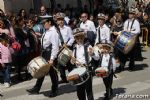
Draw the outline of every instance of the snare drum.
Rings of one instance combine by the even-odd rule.
[[[50,66],[46,60],[40,56],[38,57],[37,57],[30,61],[28,65],[27,66],[28,71],[32,76],[34,78],[40,78],[47,74],[49,72]]]
[[[80,68],[76,68],[69,73],[67,77],[67,80],[73,85],[80,85],[86,82],[89,78],[90,77],[88,72],[86,68],[84,67],[78,67]]]
[[[72,51],[67,48],[63,48],[59,54],[58,57],[58,63],[62,65],[62,66],[66,66],[66,64],[70,61],[71,57],[70,56],[72,53]]]
[[[115,47],[117,48],[125,54],[126,54],[131,51],[135,44],[137,35],[132,35],[129,33],[124,31],[119,35],[118,36],[115,42],[114,43]]]
[[[96,76],[98,77],[102,77],[103,78],[108,76],[108,68],[106,67],[98,67],[95,71]]]

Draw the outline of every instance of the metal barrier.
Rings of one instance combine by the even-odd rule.
[[[144,28],[141,28],[142,38],[142,44],[145,45],[145,48],[149,47],[148,46],[148,29],[146,27],[142,27]]]

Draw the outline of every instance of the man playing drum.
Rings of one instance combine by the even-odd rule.
[[[57,23],[59,27],[60,33],[62,37],[63,40],[61,40],[61,37],[60,40],[61,44],[62,42],[63,41],[65,43],[60,45],[62,46],[61,47],[65,45],[67,48],[71,49],[72,46],[74,42],[74,39],[72,29],[68,26],[65,25],[64,20],[65,14],[60,12],[61,13],[57,13],[56,15],[57,19]],[[62,80],[58,82],[61,83],[67,83],[66,75],[65,70],[67,68],[69,72],[73,69],[69,61],[66,65],[66,66],[61,65],[58,60],[58,65],[60,72],[61,76],[60,74]],[[63,59],[65,59],[64,57]]]
[[[89,55],[94,56],[92,51],[92,53],[90,53],[92,48],[93,47],[88,44],[90,43],[86,43],[85,40],[85,34],[83,30],[79,28],[76,29],[74,29],[73,32],[75,39],[76,43],[73,50],[73,54],[74,58],[71,59],[71,62],[76,64],[76,68],[77,67],[83,66],[86,67],[86,68],[89,73],[89,77],[83,84],[79,85],[77,85],[77,95],[79,99],[80,100],[86,100],[86,94],[88,99],[89,100],[94,100],[92,86],[92,81],[91,68],[89,62],[90,64],[91,58]],[[95,54],[99,54],[97,53],[99,52],[95,53]]]
[[[135,19],[136,15],[136,9],[132,8],[129,10],[129,17],[128,15],[129,19],[126,20],[124,24],[124,28],[123,26],[124,31],[133,36],[140,34],[140,25],[137,19]],[[136,51],[137,42],[139,41],[135,40],[136,41],[135,44],[131,50],[132,51],[128,51],[130,52],[125,56],[128,56],[130,60],[129,61],[129,70],[132,71],[134,69],[135,65],[135,56],[137,52]],[[120,64],[119,71],[120,71],[124,70],[125,62],[126,64],[127,58],[124,56],[125,55],[120,53],[119,57],[120,59]]]
[[[113,93],[112,85],[113,81],[113,74],[116,68],[116,63],[114,57],[113,51],[113,47],[112,43],[107,41],[107,43],[103,42],[105,43],[101,43],[102,47],[101,54],[97,55],[100,57],[93,57],[95,58],[99,58],[99,65],[97,69],[95,70],[96,76],[101,77],[103,78],[103,82],[105,86],[106,91],[104,100],[110,100]]]
[[[59,36],[54,25],[54,23],[51,16],[44,16],[42,21],[41,22],[43,25],[45,29],[46,30],[42,36],[41,41],[42,52],[41,53],[42,57],[48,62],[50,67],[49,74],[51,78],[52,86],[52,91],[50,95],[50,97],[53,97],[57,95],[58,87],[58,78],[57,73],[53,66],[54,64],[54,60],[56,59],[59,48]],[[35,85],[32,89],[26,90],[29,92],[33,94],[39,94],[40,89],[44,80],[45,76],[42,77],[38,79],[37,80]]]

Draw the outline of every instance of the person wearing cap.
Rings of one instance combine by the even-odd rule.
[[[91,65],[89,64],[91,60],[91,57],[95,57],[95,55],[98,55],[98,52],[92,53],[94,52],[91,45],[88,44],[90,43],[85,42],[85,34],[84,30],[80,29],[81,28],[77,28],[73,30],[73,34],[76,42],[75,46],[74,44],[73,55],[71,55],[75,58],[76,58],[75,62],[73,58],[72,60],[71,58],[71,62],[75,64],[77,66],[75,67],[80,67],[81,64],[86,66],[86,67],[89,72],[90,77],[86,82],[82,84],[77,86],[77,95],[79,100],[86,100],[86,94],[88,99],[89,100],[94,100],[92,86],[92,80],[91,69]],[[78,61],[80,62],[77,62],[76,61],[77,60]],[[99,58],[94,58],[97,59]]]
[[[63,44],[59,44],[62,46],[64,45],[68,47],[69,48],[71,48],[74,42],[74,39],[72,29],[68,26],[65,25],[64,20],[64,14],[62,13],[58,13],[56,14],[57,16],[57,24],[59,27],[60,33],[62,37],[63,40],[61,40],[60,38],[60,42],[62,43],[62,41],[65,43]],[[61,83],[67,83],[68,82],[66,78],[65,69],[65,67],[67,68],[69,72],[73,69],[71,65],[70,64],[69,62],[67,65],[67,66],[62,66],[62,65],[58,63],[58,66],[60,71],[60,75],[62,80],[58,82]]]
[[[105,42],[107,41],[99,43],[102,45],[101,53],[95,57],[96,58],[100,58],[99,61],[99,65],[97,66],[102,67],[107,67],[108,69],[108,76],[104,77],[101,78],[103,78],[103,82],[105,86],[106,91],[104,100],[110,100],[113,93],[112,85],[113,81],[113,75],[115,71],[116,67],[116,64],[113,52],[113,46],[111,42],[109,41]]]
[[[94,45],[96,36],[96,29],[93,21],[89,20],[88,18],[88,14],[84,12],[84,13],[81,14],[81,21],[82,21],[80,25],[80,28],[83,29],[86,34],[87,41],[89,41],[92,46]]]
[[[54,64],[58,53],[59,47],[59,36],[54,25],[54,23],[51,16],[44,16],[42,21],[41,22],[43,25],[45,29],[45,31],[42,36],[41,41],[41,49],[42,47],[41,54],[42,56],[50,65],[51,66],[49,72],[50,78],[51,76],[52,88],[51,86],[52,91],[49,96],[52,97],[57,96],[58,90],[58,78],[56,70],[55,70],[53,65],[56,65]],[[29,92],[35,94],[39,94],[40,89],[44,80],[44,77],[46,76],[44,76],[38,79],[37,80],[35,85],[32,89],[26,90]]]
[[[102,42],[103,41],[110,41],[110,30],[106,24],[105,23],[105,15],[101,13],[99,13],[97,17],[98,17],[98,22],[97,33],[96,31],[97,35],[96,39],[95,44],[98,44]]]
[[[131,9],[130,7],[129,12],[128,18],[129,17],[125,22],[123,26],[123,30],[127,32],[132,35],[139,35],[140,33],[140,24],[136,18],[135,20],[136,14],[136,9],[132,8]],[[135,65],[135,56],[137,52],[136,51],[136,47],[139,40],[138,38],[133,48],[126,56],[130,59],[129,62],[129,71],[132,71],[134,69]],[[120,67],[119,65],[120,71],[124,70],[124,67],[127,60],[124,55],[120,55]]]

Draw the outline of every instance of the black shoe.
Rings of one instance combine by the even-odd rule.
[[[110,93],[107,93],[107,92],[103,95],[105,96],[103,100],[110,100],[112,98],[113,92],[113,88],[112,90],[111,88]]]
[[[58,91],[56,90],[55,92],[51,92],[49,96],[50,97],[56,97],[58,95]]]
[[[134,71],[135,66],[133,65],[131,65],[128,67],[128,71]]]
[[[122,71],[124,71],[124,67],[123,66],[119,66],[116,70],[117,73],[118,71],[118,73]]]
[[[58,83],[58,84],[67,83],[69,82],[66,80],[60,80]]]
[[[28,92],[32,94],[39,94],[39,89],[36,87],[34,87],[30,89],[25,90]]]

